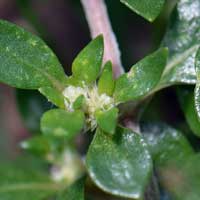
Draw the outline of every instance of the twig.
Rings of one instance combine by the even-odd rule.
[[[127,129],[128,128],[134,132],[140,134],[140,128],[138,122],[133,122],[135,121],[128,118],[124,120],[124,125]]]
[[[124,72],[121,63],[120,57],[120,53],[115,35],[114,35],[110,22],[107,12],[106,6],[105,5],[104,0],[81,0],[84,10],[89,26],[92,38],[96,38],[95,37],[100,34],[103,34],[104,38],[104,43],[105,47],[104,54],[104,62],[111,60],[113,64],[113,68],[114,76],[117,77]]]
[[[103,34],[104,38],[104,43],[105,47],[104,52],[104,62],[111,60],[113,64],[113,68],[114,76],[117,77],[124,72],[121,63],[120,57],[120,53],[116,39],[111,26],[104,1],[105,0],[81,0],[84,10],[89,26],[92,38],[96,38],[95,37],[100,34]],[[140,130],[139,125],[136,119],[127,118],[126,120],[125,118],[124,125],[128,128],[129,128],[135,132],[140,133]],[[148,189],[145,194],[145,200],[149,200],[156,199],[158,195],[153,184],[152,183],[154,182],[152,177],[152,182],[149,186]],[[156,191],[154,195],[154,192],[151,191]]]

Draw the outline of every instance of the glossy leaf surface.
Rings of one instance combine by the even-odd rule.
[[[72,139],[75,135],[79,133],[83,127],[84,123],[84,115],[81,111],[69,112],[59,109],[52,109],[44,114],[41,120],[41,129],[44,134],[51,136],[60,137],[64,137],[68,139]]]
[[[193,88],[178,88],[177,92],[179,101],[182,109],[184,113],[186,119],[191,129],[194,134],[200,137],[200,121],[199,121],[195,107],[194,97],[194,93]]]
[[[162,45],[169,48],[169,58],[167,66],[166,66],[162,80],[162,85],[170,85],[178,83],[182,83],[193,84],[196,82],[195,61],[195,57],[198,47],[200,44],[200,2],[199,0],[180,0],[177,4],[172,16],[171,21],[166,34],[163,41]]]
[[[118,128],[115,135],[112,137],[99,129],[97,129],[96,133],[90,146],[87,154],[86,163],[87,168],[90,176],[97,186],[103,190],[109,193],[120,196],[130,198],[141,198],[142,195],[151,175],[152,169],[152,165],[151,158],[147,149],[146,145],[143,140],[141,136],[137,134],[132,132],[128,129]]]
[[[95,81],[99,75],[102,63],[104,47],[103,42],[103,37],[100,35],[89,43],[77,56],[74,61],[72,65],[72,72],[75,79],[78,79],[83,81],[88,84],[89,84]]]
[[[117,79],[114,94],[115,100],[118,102],[122,102],[134,100],[146,95],[154,89],[160,80],[163,70],[166,64],[167,58],[167,52],[168,52],[166,48],[163,48],[146,57],[134,65],[128,73],[124,74]]]
[[[153,124],[149,123],[151,124],[146,124],[142,126],[142,132],[144,135],[145,139],[149,146],[149,149],[157,167],[161,167],[166,166],[170,163],[173,162],[177,162],[181,160],[185,160],[186,159],[194,153],[192,146],[190,145],[188,141],[182,133],[171,127],[161,123],[155,124]]]
[[[63,82],[65,82],[65,75],[64,71],[57,58],[54,54],[44,42],[36,36],[13,24],[2,20],[1,19],[0,24],[1,33],[0,31],[0,81],[14,87],[26,89],[37,89],[43,86],[55,86],[58,90],[62,90],[63,86]]]
[[[197,76],[197,81],[195,89],[195,108],[198,118],[199,122],[200,120],[200,49],[199,49],[196,56],[196,60],[195,64]]]
[[[132,10],[146,19],[151,22],[155,20],[155,19],[160,13],[162,9],[165,2],[165,0],[121,0],[121,2],[125,4],[127,6]]]

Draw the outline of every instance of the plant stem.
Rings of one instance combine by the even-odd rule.
[[[117,77],[123,73],[124,71],[121,64],[120,56],[120,52],[118,46],[117,41],[111,26],[106,7],[104,0],[81,0],[81,2],[83,6],[87,21],[88,22],[92,38],[96,38],[95,37],[100,34],[103,34],[104,38],[104,63],[109,60],[111,60],[113,65],[113,72],[115,77]],[[155,200],[159,199],[159,195],[156,187],[155,186],[155,181],[153,177],[152,178],[151,182],[145,194],[145,200],[150,200],[154,199]],[[131,130],[140,134],[140,129],[137,117],[137,116],[133,118],[127,117],[124,121],[124,125],[128,128],[132,129]],[[132,112],[136,113],[135,112],[136,110]]]
[[[126,118],[124,121],[124,123],[125,127],[133,131],[134,132],[139,134],[140,133],[140,129],[139,125],[137,121],[136,122],[130,119],[131,118]]]
[[[117,41],[111,26],[106,7],[104,0],[81,0],[84,10],[89,26],[92,38],[96,38],[95,37],[100,34],[103,34],[104,38],[104,47],[105,45],[104,54],[104,63],[109,60],[111,60],[113,65],[113,72],[115,77],[117,77],[122,74],[124,70],[123,69],[121,64],[120,55],[120,51],[118,47]]]

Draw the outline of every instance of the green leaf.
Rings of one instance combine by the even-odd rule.
[[[164,167],[174,162],[185,160],[190,156],[194,154],[193,148],[192,147],[182,133],[172,128],[171,127],[161,123],[148,123],[150,124],[146,124],[142,125],[141,129],[147,143],[148,143],[151,154],[157,167]]]
[[[148,20],[148,21],[153,22],[155,19],[160,13],[162,9],[165,2],[165,0],[119,0],[123,3],[128,7],[139,15],[143,17]]]
[[[38,158],[42,159],[48,163],[55,164],[58,160],[62,159],[63,152],[66,152],[66,145],[70,144],[64,139],[60,137],[49,137],[49,135],[40,135],[38,136],[31,137],[31,138],[20,143],[21,148],[23,149],[30,154]]]
[[[43,88],[39,88],[40,93],[47,97],[48,100],[60,108],[63,108],[64,110],[65,106],[64,101],[64,97],[62,93],[60,92],[62,91],[59,91],[52,87],[41,87]]]
[[[83,81],[88,84],[89,84],[95,81],[97,78],[99,74],[101,67],[102,63],[104,46],[103,43],[103,36],[101,35],[95,39],[90,42],[78,55],[75,59],[72,65],[72,72],[75,79],[78,79]]]
[[[144,96],[151,92],[157,85],[160,80],[162,73],[166,63],[167,58],[167,54],[168,52],[166,48],[163,48],[146,57],[134,65],[128,73],[124,74],[117,79],[114,94],[115,100],[119,102],[124,102],[134,100]]]
[[[21,142],[20,146],[24,149],[34,154],[39,156],[43,156],[47,155],[50,151],[50,146],[49,142],[46,137],[45,137],[41,135],[42,136],[36,136],[22,142]]]
[[[16,95],[17,105],[21,115],[24,123],[26,127],[31,133],[38,134],[40,131],[40,119],[42,115],[45,111],[49,110],[51,106],[51,104],[47,102],[45,98],[37,91],[34,91],[17,89],[16,91]]]
[[[103,190],[114,195],[117,195],[122,197],[138,199],[142,197],[145,188],[148,182],[151,175],[152,169],[152,165],[151,158],[142,137],[138,134],[131,132],[131,130],[118,127],[115,135],[111,136],[98,129],[89,148],[86,159],[86,165],[90,176],[97,186]]]
[[[187,88],[183,87],[185,88],[178,88],[177,92],[179,99],[178,97],[181,107],[182,111],[183,110],[186,120],[190,127],[192,131],[195,135],[200,137],[200,121],[198,119],[197,113],[195,109],[194,94],[193,88]]]
[[[84,200],[84,188],[85,178],[83,178],[77,181],[72,185],[61,193],[58,197],[57,200]]]
[[[78,97],[77,98],[73,104],[73,107],[75,110],[83,108],[85,103],[85,99],[84,95],[81,95]]]
[[[179,83],[193,84],[196,82],[195,61],[195,57],[198,47],[200,44],[200,36],[199,38],[200,32],[200,0],[179,0],[171,18],[170,24],[167,31],[162,44],[163,46],[167,46],[169,49],[169,59],[163,75],[161,83],[163,87]]]
[[[196,69],[197,77],[197,82],[196,84],[194,96],[196,97],[194,97],[195,99],[195,108],[198,118],[199,121],[200,119],[200,47],[198,51],[199,52],[197,52],[195,65]]]
[[[53,86],[59,90],[63,90],[63,84],[66,78],[64,71],[57,58],[54,54],[44,42],[36,36],[15,25],[5,21],[0,20],[0,55],[0,81],[14,87],[26,89],[37,89],[41,87],[48,86]]]
[[[106,63],[103,69],[103,71],[98,82],[98,90],[99,94],[103,94],[104,93],[110,96],[112,96],[114,90],[115,84],[115,82],[113,78],[112,65],[112,64],[110,61]]]
[[[72,85],[73,86],[79,87],[77,86],[84,87],[85,86],[82,80],[79,80],[78,78],[71,75],[71,76],[68,77],[66,81],[66,85],[68,86]]]
[[[53,182],[52,181],[48,175],[48,174],[33,167],[26,167],[26,162],[25,164],[21,163],[21,166],[17,165],[16,167],[14,163],[1,163],[0,168],[0,199],[5,200],[14,200],[12,199],[21,200],[42,200],[47,199],[50,197],[62,188],[61,186]]]
[[[83,127],[84,123],[84,115],[81,111],[69,112],[59,109],[52,109],[44,114],[41,120],[41,129],[44,134],[51,136],[60,137],[64,137],[68,139],[72,139],[75,135],[79,133]]]
[[[114,134],[115,132],[116,127],[117,123],[118,113],[118,109],[114,107],[115,108],[112,108],[106,111],[97,111],[95,114],[95,118],[96,116],[97,123],[101,129],[107,133]]]

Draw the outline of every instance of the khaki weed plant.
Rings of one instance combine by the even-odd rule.
[[[140,120],[141,113],[146,107],[155,93],[168,87],[176,85],[177,95],[186,120],[197,141],[200,134],[200,0],[179,0],[175,5],[170,22],[159,49],[144,58],[135,64],[126,72],[116,75],[117,66],[111,58],[105,59],[107,43],[106,35],[102,31],[77,55],[72,64],[72,73],[70,77],[66,75],[59,61],[52,51],[41,39],[16,25],[3,20],[0,21],[0,81],[10,86],[22,89],[37,90],[56,106],[44,113],[40,121],[40,133],[20,143],[21,148],[35,156],[25,159],[26,155],[10,163],[0,163],[0,200],[54,200],[89,200],[100,199],[107,200],[112,199],[193,200],[200,200],[200,154],[185,134],[163,122],[144,122]],[[150,22],[154,21],[161,11],[165,2],[164,0],[120,0],[129,8]],[[82,141],[84,152],[79,150],[76,143],[78,139]],[[91,0],[82,0],[85,9],[90,5]],[[102,192],[103,197],[97,195]],[[87,15],[88,21],[91,15]],[[103,0],[98,1],[103,4]]]

